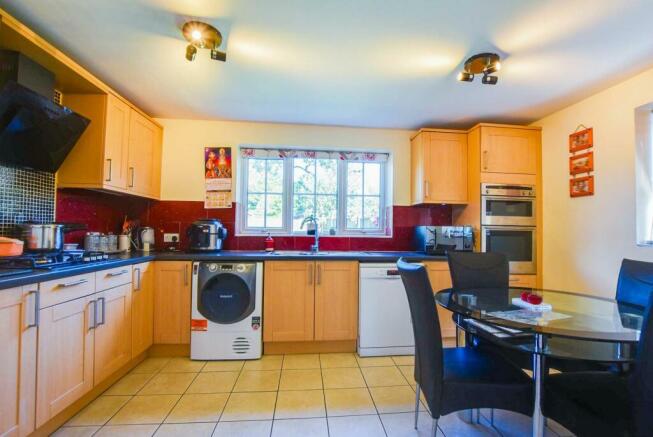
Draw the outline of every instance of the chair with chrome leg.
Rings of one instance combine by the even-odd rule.
[[[419,393],[423,393],[431,415],[434,420],[433,435],[437,432],[437,421],[443,415],[462,410],[482,408],[498,408],[531,415],[533,402],[533,388],[531,380],[524,372],[501,356],[488,351],[465,347],[443,348],[439,321],[432,289],[425,267],[419,264],[412,264],[400,259],[397,264],[408,298],[415,340],[415,365],[414,376],[417,383],[416,392],[415,427],[416,429],[419,409]]]
[[[614,437],[623,436],[653,436],[653,295],[651,295],[645,314],[632,373],[626,375],[605,371],[578,372],[564,373],[548,376],[544,382],[544,394],[542,407],[544,415],[556,421],[580,437],[589,436],[595,437],[606,436]]]

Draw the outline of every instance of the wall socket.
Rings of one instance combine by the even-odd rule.
[[[179,241],[179,233],[164,233],[163,235],[163,239],[164,243],[178,243]]]

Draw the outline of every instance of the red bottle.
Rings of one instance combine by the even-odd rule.
[[[269,232],[265,241],[265,251],[272,252],[270,251],[274,251],[274,240],[271,236]]]

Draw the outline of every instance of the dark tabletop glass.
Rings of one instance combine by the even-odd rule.
[[[561,358],[585,358],[600,361],[629,361],[633,354],[622,349],[631,349],[638,340],[643,318],[643,309],[618,303],[614,300],[567,292],[539,289],[528,290],[543,297],[543,302],[552,306],[551,311],[543,311],[535,317],[515,320],[513,316],[520,314],[514,312],[525,309],[513,304],[513,299],[520,298],[523,288],[479,289],[456,291],[449,289],[442,290],[436,294],[436,302],[464,318],[470,318],[499,327],[518,329],[526,334],[531,333],[546,334],[549,339],[549,352]],[[526,336],[501,339],[526,352],[532,348],[532,341]],[[585,340],[582,343],[575,340]]]

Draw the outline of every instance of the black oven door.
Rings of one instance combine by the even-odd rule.
[[[536,226],[535,203],[535,198],[513,197],[489,196],[482,196],[482,209],[481,213],[483,225],[522,226]]]
[[[481,231],[482,235],[481,247],[483,252],[496,252],[505,254],[508,257],[511,274],[536,274],[536,228],[531,227],[489,226],[483,226]]]

